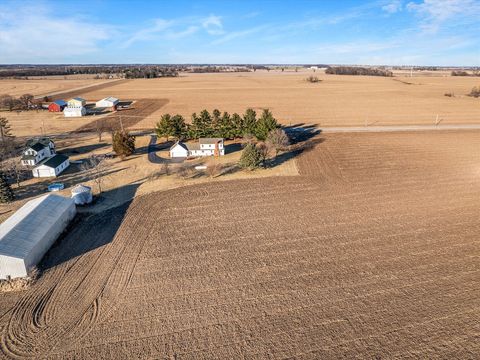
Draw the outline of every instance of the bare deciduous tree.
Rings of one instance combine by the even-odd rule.
[[[266,144],[275,151],[275,156],[277,156],[279,152],[289,146],[290,142],[288,136],[283,129],[275,129],[271,131],[270,131],[267,137]]]
[[[168,162],[169,161],[167,161],[162,164],[162,171],[166,176],[170,175],[170,166]]]
[[[101,194],[102,192],[102,185],[104,181],[104,177],[107,167],[108,167],[106,162],[102,156],[96,155],[92,155],[83,162],[81,166],[82,170],[88,172],[91,179],[98,187],[98,193]]]
[[[206,171],[210,178],[213,178],[219,175],[220,175],[221,172],[223,167],[221,163],[215,162],[217,161],[211,160],[207,165]]]

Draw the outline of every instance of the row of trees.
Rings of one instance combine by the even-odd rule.
[[[329,67],[325,70],[326,74],[347,75],[359,75],[376,76],[393,77],[393,72],[384,69],[349,66],[338,66],[336,67]]]
[[[0,95],[0,108],[7,109],[10,111],[21,109],[24,110],[30,109],[39,105],[39,102],[35,101],[33,94],[24,94],[17,98],[7,94],[2,94],[4,95]]]
[[[459,70],[455,70],[451,72],[451,76],[480,76],[480,71],[476,70],[473,70],[472,73],[466,72],[468,71]]]
[[[148,74],[156,73],[157,77],[164,76],[176,76],[178,71],[186,69],[185,66],[175,65],[149,65],[144,65],[65,65],[20,65],[0,65],[0,77],[15,77],[19,78],[23,77],[34,76],[71,75],[78,74],[124,74],[127,78],[127,73],[134,74],[142,73],[145,74],[150,73]],[[145,76],[137,76],[141,77]]]
[[[268,133],[272,130],[277,128],[278,124],[272,113],[265,108],[258,119],[257,114],[253,109],[247,109],[243,117],[236,113],[231,115],[227,112],[221,113],[217,108],[211,113],[205,109],[198,114],[194,112],[191,117],[191,124],[187,124],[184,118],[178,114],[176,115],[164,114],[156,126],[156,134],[160,137],[167,137],[167,142],[170,137],[177,139],[197,139],[201,137],[219,137],[227,139],[231,139],[243,137],[247,135],[252,135],[261,140],[266,140]]]

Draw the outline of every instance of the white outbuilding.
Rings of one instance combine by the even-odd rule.
[[[81,117],[86,115],[86,108],[83,106],[79,107],[65,107],[63,111],[64,117]]]
[[[80,185],[75,186],[71,191],[72,196],[71,196],[74,201],[76,205],[83,205],[90,204],[92,201],[92,191],[91,187],[79,184]]]
[[[120,100],[114,97],[107,97],[96,102],[96,107],[99,108],[109,108],[113,110],[115,110]]]
[[[32,267],[36,266],[76,214],[76,209],[73,199],[66,198],[58,195],[48,194],[35,199],[28,202],[17,211],[13,215],[0,225],[0,279],[7,279],[27,276]]]
[[[39,163],[32,171],[34,177],[56,177],[67,168],[68,168],[70,164],[68,156],[66,156],[61,154],[57,154]]]
[[[70,99],[67,104],[68,107],[82,107],[86,105],[86,100],[82,98],[78,97],[76,97],[71,99]]]
[[[177,141],[170,149],[169,153],[171,158],[185,158],[189,156],[189,150],[186,145],[186,144],[180,141]]]

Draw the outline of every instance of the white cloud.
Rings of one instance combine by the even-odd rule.
[[[421,20],[420,26],[424,33],[430,33],[430,34],[438,32],[446,21],[455,18],[461,17],[462,22],[476,21],[477,23],[480,15],[480,3],[475,0],[424,0],[419,3],[413,2],[409,2],[406,7],[410,11],[415,13]]]
[[[219,35],[224,33],[223,29],[223,25],[221,19],[221,17],[213,15],[211,15],[206,18],[202,20],[202,25],[203,27],[209,34],[214,35]]]
[[[402,10],[402,1],[398,0],[393,0],[383,6],[382,5],[382,10],[390,14],[393,14],[398,12]]]
[[[73,16],[54,14],[47,8],[30,4],[24,7],[19,6],[14,9],[0,8],[0,47],[2,54],[0,59],[1,63],[18,62],[28,63],[49,62],[60,62],[73,56],[79,56],[99,50],[99,43],[112,37],[115,31],[111,26],[91,22],[82,18]]]
[[[259,32],[269,27],[267,26],[269,25],[264,25],[256,27],[240,31],[231,32],[213,41],[212,42],[213,45],[217,45],[225,43],[233,40],[251,35]]]

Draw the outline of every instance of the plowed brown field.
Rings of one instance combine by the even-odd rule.
[[[480,131],[428,133],[330,134],[298,158],[299,176],[216,182],[145,195],[124,206],[84,219],[50,252],[43,263],[44,275],[26,293],[0,294],[1,349],[5,357],[108,359],[293,359],[356,358],[475,358],[480,352],[480,237],[480,155]]]

